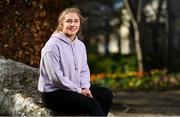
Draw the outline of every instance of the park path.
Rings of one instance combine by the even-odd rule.
[[[180,90],[174,90],[172,91],[155,91],[137,92],[114,92],[114,97],[113,104],[111,110],[112,114],[116,116],[125,117],[159,117],[163,116],[163,117],[167,116],[167,117],[171,116],[176,117],[180,117]],[[130,107],[127,110],[127,108],[125,109],[126,106]]]

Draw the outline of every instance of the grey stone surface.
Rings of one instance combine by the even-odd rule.
[[[37,89],[38,75],[38,69],[29,66],[19,62],[4,58],[3,56],[0,56],[0,115],[5,115],[22,116],[26,115],[27,116],[40,116],[40,115],[44,116],[48,116],[50,112],[49,111],[49,110],[43,107],[41,103],[40,94]]]

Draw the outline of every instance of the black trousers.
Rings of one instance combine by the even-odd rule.
[[[55,111],[56,112],[68,113],[68,115],[76,115],[85,113],[90,115],[91,116],[107,116],[111,105],[112,103],[113,96],[111,91],[108,89],[104,87],[99,87],[91,86],[91,88],[90,89],[93,96],[93,98],[88,97],[83,95],[76,92],[69,91],[65,90],[58,90],[53,92],[43,93],[42,92],[42,97],[43,103],[46,107]]]

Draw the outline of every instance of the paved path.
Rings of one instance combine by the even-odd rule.
[[[158,91],[140,92],[115,92],[114,95],[113,106],[112,104],[111,112],[116,116],[125,117],[159,117],[164,116],[162,117],[169,116],[167,117],[171,116],[180,117],[180,90],[177,90],[173,91]],[[125,108],[127,105],[129,108],[130,109]]]

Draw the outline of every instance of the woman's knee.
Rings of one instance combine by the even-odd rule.
[[[104,97],[107,99],[112,101],[113,99],[113,94],[111,90],[105,87],[104,88]]]
[[[111,90],[105,87],[99,87],[93,86],[90,88],[93,94],[93,96],[94,96],[99,99],[101,99],[112,100],[113,98],[113,94]]]

